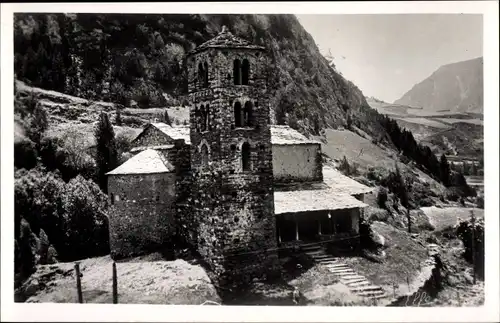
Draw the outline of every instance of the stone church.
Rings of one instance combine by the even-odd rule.
[[[218,35],[187,54],[188,99],[190,106],[190,126],[171,126],[161,123],[150,123],[133,142],[131,151],[134,156],[108,174],[108,192],[112,205],[112,211],[109,217],[111,254],[115,257],[125,257],[162,249],[173,249],[179,242],[190,246],[202,256],[220,285],[236,280],[245,281],[278,272],[280,267],[278,251],[283,245],[323,240],[344,235],[356,239],[359,235],[359,222],[364,204],[361,196],[371,190],[322,164],[321,143],[306,137],[287,126],[270,125],[270,98],[267,85],[268,59],[265,49],[234,36],[225,27]]]

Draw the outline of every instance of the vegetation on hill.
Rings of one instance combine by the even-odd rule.
[[[318,133],[322,127],[344,125],[348,112],[353,113],[358,124],[369,133],[382,133],[383,129],[371,116],[372,112],[360,90],[335,71],[320,53],[313,39],[303,28],[294,15],[210,15],[188,14],[184,15],[126,14],[34,14],[15,14],[15,69],[18,79],[29,82],[36,86],[90,99],[96,99],[129,105],[132,101],[142,108],[179,104],[176,98],[185,92],[184,54],[190,50],[213,37],[226,25],[233,34],[266,47],[271,58],[269,82],[273,91],[273,105],[277,123],[297,123],[296,127],[307,132]]]

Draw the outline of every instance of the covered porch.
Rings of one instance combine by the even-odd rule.
[[[342,240],[351,237],[355,237],[359,235],[359,225],[361,210],[367,205],[362,202],[349,195],[340,195],[329,189],[322,190],[313,190],[297,191],[275,192],[275,211],[278,243],[294,243],[298,244],[322,241],[331,241]]]

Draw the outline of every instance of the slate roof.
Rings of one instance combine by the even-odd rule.
[[[198,52],[208,48],[242,48],[251,49],[264,50],[264,47],[255,45],[246,40],[235,36],[227,30],[226,26],[223,26],[222,31],[218,35],[204,43],[196,47],[195,49],[188,53],[188,55]]]
[[[152,123],[151,125],[153,126],[168,136],[175,140],[182,139],[184,140],[186,144],[190,144],[190,127],[188,126],[171,126],[167,124],[163,123]]]
[[[161,155],[157,150],[148,149],[139,153],[128,160],[124,163],[113,170],[107,173],[106,175],[114,175],[137,174],[141,174],[164,173],[171,172],[175,170],[174,166],[165,159]]]
[[[325,189],[321,190],[311,190],[289,191],[284,191],[274,192],[274,198],[275,214],[296,213],[300,212],[319,211],[334,210],[358,208],[363,208],[367,206],[366,204],[347,194],[341,194],[333,189]]]
[[[346,194],[350,195],[363,194],[368,193],[374,190],[374,188],[366,186],[344,175],[338,171],[328,166],[323,166],[323,181],[332,189],[336,192],[340,194]]]
[[[290,126],[280,125],[271,125],[270,130],[271,128],[271,143],[277,145],[282,145],[305,144],[320,144],[320,142],[315,140],[309,139],[302,134],[296,130],[291,128]]]

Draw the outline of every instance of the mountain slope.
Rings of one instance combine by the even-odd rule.
[[[384,130],[377,121],[359,89],[336,72],[320,53],[312,37],[304,29],[294,15],[193,15],[83,14],[15,14],[15,69],[17,78],[22,81],[29,81],[35,86],[89,99],[117,102],[127,105],[133,100],[141,107],[161,107],[181,104],[175,99],[185,92],[183,57],[185,53],[216,35],[225,24],[234,35],[266,47],[271,57],[269,79],[273,93],[272,106],[276,122],[280,124],[286,123],[306,133],[319,133],[320,129],[345,125],[348,113],[356,125],[368,133],[384,137]]]
[[[429,77],[416,85],[399,99],[394,102],[395,104],[406,105],[423,108],[425,110],[436,112],[441,111],[482,113],[483,109],[483,57],[442,66]]]

